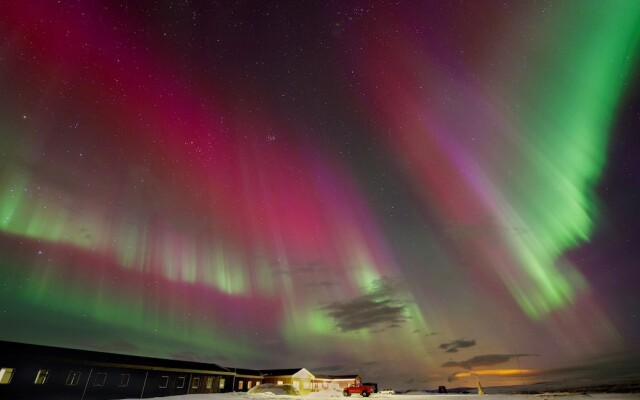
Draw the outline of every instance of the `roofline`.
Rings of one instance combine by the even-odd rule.
[[[63,357],[55,357],[45,354],[42,358],[50,361],[66,363],[72,363],[91,366],[113,367],[174,372],[197,373],[208,373],[220,375],[228,375],[233,376],[235,373],[226,368],[213,363],[150,357],[134,355],[91,350],[79,349],[10,341],[0,340],[0,344],[24,346],[26,348],[47,348],[57,352],[67,352]],[[101,361],[94,357],[102,355],[117,358],[124,358],[127,360]],[[159,365],[153,365],[154,362],[163,363],[182,363],[187,365],[183,367],[171,367]],[[31,357],[34,355],[27,352],[26,356]],[[203,368],[198,368],[201,364]]]
[[[362,377],[358,374],[348,377],[327,375],[323,377],[317,377],[305,367],[299,368],[252,370],[256,373],[238,373],[236,367],[225,367],[212,363],[151,357],[127,354],[55,346],[29,343],[0,340],[0,344],[24,346],[35,348],[49,348],[59,352],[70,352],[59,358],[55,358],[44,356],[43,358],[53,361],[93,366],[112,367],[172,372],[199,373],[211,374],[249,378],[265,379],[272,378],[293,378],[297,374],[303,372],[311,376],[305,379],[320,381],[351,381]],[[99,361],[91,356],[103,355],[116,357],[126,357],[127,360]],[[176,362],[189,364],[182,367],[172,367],[157,365],[151,365],[155,362],[164,363]],[[270,375],[269,371],[288,371],[293,373],[287,374]],[[197,368],[200,364],[204,368]],[[84,353],[85,357],[80,356]]]

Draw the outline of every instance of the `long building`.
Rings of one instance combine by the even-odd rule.
[[[333,387],[343,387],[362,380],[358,375],[343,375],[339,376],[321,375],[316,376],[304,368],[276,370],[253,370],[220,366],[216,364],[152,358],[100,352],[0,341],[0,399],[23,400],[101,400],[160,397],[186,394],[246,391],[263,383],[290,384],[304,394]]]

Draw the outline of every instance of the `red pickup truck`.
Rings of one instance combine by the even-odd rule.
[[[343,389],[343,395],[346,397],[350,396],[352,393],[359,394],[363,397],[367,397],[369,396],[374,392],[372,387],[367,385],[357,384],[353,384]]]

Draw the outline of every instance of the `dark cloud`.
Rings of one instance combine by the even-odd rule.
[[[468,348],[476,345],[476,340],[471,340],[459,339],[448,343],[444,343],[439,346],[440,349],[444,349],[446,352],[451,353],[457,352],[461,348]]]
[[[482,366],[488,366],[500,364],[507,362],[514,358],[519,357],[525,357],[538,356],[534,354],[488,354],[473,357],[465,361],[455,362],[457,361],[449,361],[443,364],[442,367],[458,367],[470,370],[475,367]]]
[[[344,332],[352,331],[365,328],[372,328],[380,324],[385,324],[386,328],[395,327],[408,320],[405,314],[406,308],[406,300],[402,298],[403,289],[403,285],[396,280],[388,278],[381,278],[369,289],[369,293],[344,302],[335,302],[321,308],[334,320],[337,328]]]
[[[338,302],[325,307],[329,316],[335,320],[336,325],[340,330],[345,332],[372,327],[380,323],[387,323],[406,322],[404,315],[405,309],[404,305],[396,305],[392,300],[386,300],[378,301],[366,298],[369,296],[363,296],[347,302],[340,303]]]

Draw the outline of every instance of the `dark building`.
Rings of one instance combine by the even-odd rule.
[[[232,391],[241,392],[245,392],[256,386],[260,385],[263,381],[263,376],[261,372],[256,370],[245,369],[237,368],[231,368],[227,367],[230,371],[234,372],[233,381],[231,389]]]
[[[186,394],[240,391],[245,392],[264,383],[271,383],[275,385],[290,385],[303,394],[333,388],[340,388],[363,381],[359,375],[315,375],[304,368],[260,370],[223,367],[216,364],[152,358],[100,352],[0,341],[0,400],[102,400],[161,397]]]
[[[106,400],[110,399],[159,397],[183,394],[224,392],[233,390],[235,371],[213,364],[151,358],[44,346],[0,341],[0,399],[23,400]]]

